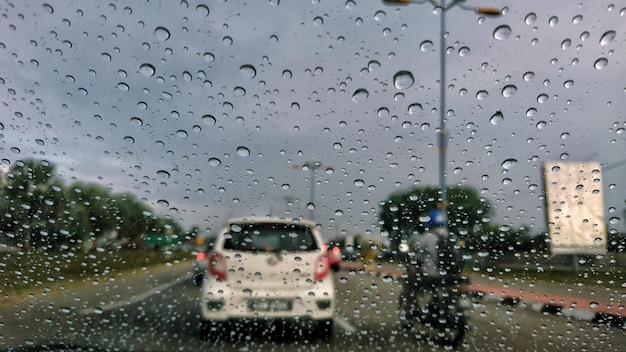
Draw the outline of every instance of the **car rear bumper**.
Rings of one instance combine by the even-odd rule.
[[[296,288],[290,287],[284,290],[246,290],[239,288],[233,289],[226,285],[211,285],[206,283],[201,295],[201,312],[203,320],[224,321],[234,319],[264,320],[269,319],[311,319],[315,320],[332,319],[335,306],[334,288],[331,279],[308,288]]]

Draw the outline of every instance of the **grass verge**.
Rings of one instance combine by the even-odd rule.
[[[53,286],[62,283],[101,280],[117,274],[124,271],[168,263],[173,263],[192,259],[191,253],[186,251],[176,251],[128,250],[105,250],[89,252],[76,251],[72,250],[49,252],[35,250],[6,253],[0,253],[0,297],[13,296],[23,291]]]

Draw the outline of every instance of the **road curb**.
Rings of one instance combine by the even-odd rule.
[[[479,284],[461,285],[460,292],[482,300],[487,300],[524,309],[603,324],[619,328],[626,329],[626,307],[620,304],[597,301],[582,297],[575,297],[536,291],[526,291],[518,289]],[[341,269],[351,271],[359,271],[368,272],[380,277],[390,277],[398,279],[404,274],[404,270],[397,270],[380,267],[373,267],[362,264],[352,263],[341,263]]]

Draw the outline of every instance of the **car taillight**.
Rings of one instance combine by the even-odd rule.
[[[339,255],[340,254],[340,250],[339,247],[334,247],[332,250],[332,251],[335,255]]]
[[[198,261],[205,260],[207,258],[207,254],[206,253],[201,251],[202,252],[198,252],[196,256],[196,260]]]
[[[209,257],[209,271],[212,277],[214,277],[220,280],[225,281],[227,277],[227,265],[226,260],[224,256],[218,253],[212,253]]]
[[[326,254],[323,254],[318,257],[316,261],[315,268],[314,277],[316,281],[318,281],[326,277],[330,271],[330,267],[328,258]]]

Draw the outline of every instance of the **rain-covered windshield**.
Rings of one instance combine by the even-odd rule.
[[[613,0],[135,0],[0,0],[0,350],[78,349],[116,351],[624,351],[626,335],[626,2]]]

